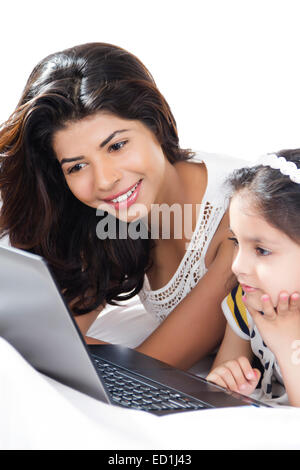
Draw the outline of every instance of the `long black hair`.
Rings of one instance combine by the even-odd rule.
[[[138,58],[119,47],[103,43],[89,43],[52,54],[41,61],[32,71],[16,110],[2,126],[0,132],[0,191],[3,204],[0,216],[0,236],[8,235],[12,245],[41,255],[47,260],[68,303],[75,314],[87,313],[101,305],[132,297],[141,289],[145,273],[151,264],[150,253],[152,242],[149,238],[106,240],[99,240],[96,234],[96,226],[99,221],[95,210],[83,204],[73,196],[67,185],[53,150],[52,142],[54,133],[69,123],[104,110],[122,118],[139,120],[153,132],[167,159],[172,163],[190,158],[193,152],[180,148],[175,120],[166,101],[159,91],[152,76]],[[116,224],[124,224],[119,219]]]

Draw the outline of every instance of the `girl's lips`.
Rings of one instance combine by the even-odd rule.
[[[245,284],[241,284],[241,286],[244,292],[247,293],[251,293],[257,291],[257,288],[255,288],[251,286]]]
[[[120,210],[125,209],[129,207],[133,204],[134,204],[138,196],[141,186],[142,180],[139,180],[139,181],[129,188],[124,192],[120,193],[112,198],[108,199],[103,199],[105,202],[113,206],[116,210]],[[125,199],[121,201],[115,201],[115,202],[111,199],[116,199],[119,197],[124,195],[133,188],[135,187],[136,185],[136,187],[132,193]]]

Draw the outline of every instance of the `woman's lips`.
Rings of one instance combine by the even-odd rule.
[[[141,186],[142,180],[139,180],[139,181],[122,193],[118,193],[118,195],[115,195],[111,198],[107,199],[103,199],[103,201],[113,206],[116,210],[120,210],[125,209],[129,207],[133,204],[134,204],[138,196]],[[129,193],[128,195],[126,194]]]
[[[251,286],[244,284],[240,284],[242,288],[245,293],[251,293],[257,291],[257,288],[255,288]]]

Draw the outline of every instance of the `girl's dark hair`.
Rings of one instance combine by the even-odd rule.
[[[266,166],[254,166],[254,167],[238,169],[229,177],[229,181],[234,193],[246,190],[259,213],[266,219],[268,223],[285,233],[293,240],[300,244],[300,184],[292,182],[289,176],[282,174],[279,170]],[[283,150],[276,153],[279,157],[284,157],[287,161],[295,163],[298,168],[300,168],[300,149],[295,149],[291,150]]]
[[[65,125],[104,110],[125,119],[139,120],[153,132],[167,159],[172,163],[190,158],[193,152],[180,148],[175,120],[166,101],[159,91],[150,73],[135,56],[118,47],[103,43],[90,43],[71,48],[48,56],[35,67],[30,76],[16,110],[0,129],[0,191],[3,204],[0,215],[0,236],[8,235],[11,245],[43,256],[51,267],[62,293],[75,314],[87,313],[101,305],[132,297],[141,289],[145,273],[150,265],[151,240],[143,238],[134,239],[100,240],[96,234],[96,226],[100,219],[95,210],[83,204],[73,196],[66,183],[52,147],[53,134]]]

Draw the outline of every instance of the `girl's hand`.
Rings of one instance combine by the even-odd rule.
[[[294,341],[300,339],[300,295],[297,291],[291,295],[284,291],[279,294],[279,298],[277,308],[274,307],[269,296],[266,294],[262,296],[263,314],[248,305],[247,295],[243,297],[243,301],[252,317],[264,341],[278,359],[283,354],[291,354]]]
[[[258,384],[261,374],[258,369],[253,369],[248,359],[242,356],[235,360],[228,361],[212,370],[206,378],[209,381],[235,392],[237,392],[248,396],[252,394]]]

